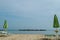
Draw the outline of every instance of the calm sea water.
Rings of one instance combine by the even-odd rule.
[[[56,33],[52,30],[47,30],[49,31],[8,31],[8,33],[19,34],[54,34]],[[60,34],[60,30],[59,33],[57,34]]]

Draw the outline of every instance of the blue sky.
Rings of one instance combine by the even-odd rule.
[[[8,24],[9,24],[9,29],[40,29],[40,28],[54,28],[52,27],[53,26],[53,18],[55,13],[58,16],[59,20],[60,20],[60,0],[0,0],[0,28],[2,28],[4,20],[6,19],[8,21]],[[60,21],[59,22],[60,22]]]

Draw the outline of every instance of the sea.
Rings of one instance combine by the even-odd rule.
[[[42,31],[23,31],[13,30],[9,30],[8,33],[15,34],[41,34],[48,35],[46,34],[50,35],[51,33],[51,35],[56,34],[54,30],[50,30]],[[58,33],[59,35],[60,33],[60,29]]]

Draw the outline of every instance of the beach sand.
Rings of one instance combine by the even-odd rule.
[[[14,35],[10,35],[6,37],[0,37],[0,40],[40,40],[40,38],[44,38],[46,36],[39,34],[12,34]]]

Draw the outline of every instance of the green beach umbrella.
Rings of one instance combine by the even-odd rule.
[[[8,26],[7,20],[5,20],[4,23],[3,27],[5,31],[7,30]]]
[[[57,28],[59,28],[59,23],[58,18],[55,13],[54,17],[53,26],[53,28],[56,28],[55,33],[56,31],[56,40],[57,40],[58,36],[57,32],[58,33],[59,32]]]
[[[59,28],[59,23],[58,18],[55,13],[54,18],[53,27],[55,28]]]

